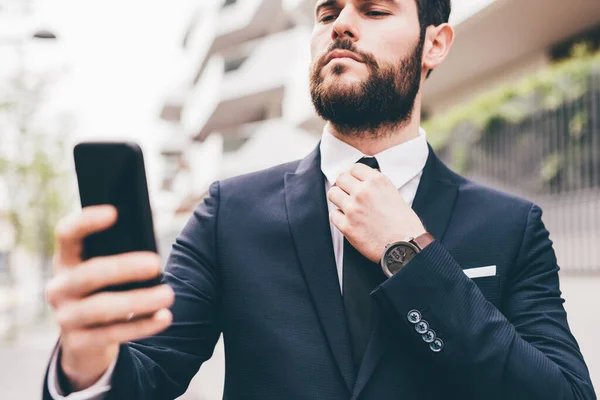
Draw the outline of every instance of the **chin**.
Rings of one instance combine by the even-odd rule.
[[[327,80],[323,86],[324,92],[330,96],[335,98],[339,98],[352,97],[359,96],[362,91],[361,88],[360,82],[346,82],[336,78],[336,82],[327,82]]]
[[[363,74],[358,73],[349,69],[338,66],[334,66],[333,68],[328,68],[327,71],[324,71],[323,83],[328,86],[339,86],[343,87],[350,86],[354,86],[361,83],[365,81],[366,77],[363,76]]]

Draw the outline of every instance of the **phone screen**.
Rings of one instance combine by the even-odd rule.
[[[83,259],[100,256],[105,256],[136,251],[149,251],[158,252],[153,228],[152,215],[149,200],[142,150],[135,143],[97,143],[89,142],[78,144],[74,150],[75,164],[82,207],[93,205],[110,204],[116,207],[118,214],[117,222],[107,230],[93,234],[84,239]],[[153,282],[141,286],[147,286],[158,283]]]

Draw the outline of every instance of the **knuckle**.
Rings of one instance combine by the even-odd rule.
[[[336,203],[337,199],[339,199],[339,190],[340,190],[337,186],[333,186],[328,193],[328,200],[332,202],[332,203]]]
[[[63,278],[68,284],[70,291],[77,293],[84,292],[86,288],[87,284],[87,279],[91,273],[87,265],[82,265],[81,267],[71,271],[66,272],[66,276]]]
[[[374,178],[369,179],[366,186],[366,190],[371,191],[377,190],[379,186],[378,178],[376,177],[372,177]]]
[[[60,241],[69,239],[72,234],[77,223],[81,217],[81,213],[77,214],[78,213],[72,213],[65,216],[59,220],[55,227],[54,233],[56,238]]]
[[[339,213],[337,210],[333,210],[329,213],[329,217],[330,221],[337,225],[339,218]]]
[[[330,219],[337,227],[341,229],[341,225],[343,224],[344,218],[345,220],[344,215],[339,209],[334,209],[330,214]]]
[[[347,219],[348,218],[352,218],[354,215],[356,208],[356,207],[353,201],[348,201],[345,205],[343,212]]]
[[[370,193],[369,191],[364,189],[365,188],[361,188],[356,194],[355,197],[358,202],[363,203],[367,201],[370,197]]]
[[[70,327],[72,319],[72,314],[69,308],[70,307],[63,307],[59,309],[58,309],[55,314],[55,318],[57,323],[61,328],[65,329]]]
[[[338,185],[344,182],[347,178],[349,174],[347,173],[349,172],[343,172],[339,174],[336,180],[336,184],[338,184]]]
[[[65,217],[60,220],[57,224],[55,228],[54,233],[55,238],[59,241],[61,241],[65,240],[68,234],[69,230],[69,220]]]
[[[380,173],[376,175],[375,176],[373,179],[374,183],[378,184],[376,185],[381,185],[387,183],[387,181],[388,181],[386,176]]]
[[[332,194],[333,188],[332,188],[327,192],[326,196],[329,201],[332,201]]]
[[[361,214],[362,209],[358,203],[359,202],[354,201],[352,203],[351,201],[347,208],[347,215],[350,220],[354,220],[355,218]]]

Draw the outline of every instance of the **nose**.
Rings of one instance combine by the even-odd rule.
[[[355,21],[356,13],[352,9],[352,7],[345,7],[339,14],[332,25],[332,40],[341,39],[348,37],[353,41],[357,41],[359,37],[358,32]]]

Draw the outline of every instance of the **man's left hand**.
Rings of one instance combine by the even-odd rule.
[[[327,196],[330,201],[339,208],[330,212],[330,219],[346,238],[360,253],[373,262],[379,262],[385,250],[385,246],[391,243],[417,237],[426,232],[425,228],[419,218],[402,197],[396,188],[388,178],[378,171],[358,162],[349,171],[339,175],[334,186],[329,190]]]

